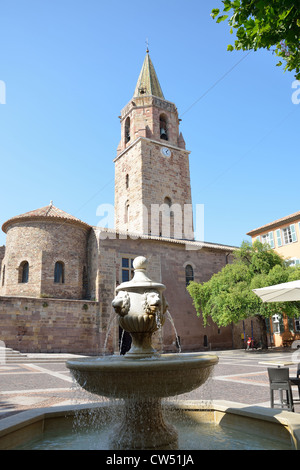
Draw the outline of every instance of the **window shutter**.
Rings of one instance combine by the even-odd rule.
[[[292,236],[292,241],[295,242],[297,241],[296,231],[295,228],[295,224],[291,224],[290,227],[291,232]]]
[[[284,333],[285,330],[284,325],[283,319],[282,315],[279,315],[279,322],[280,332],[281,334]]]
[[[274,238],[272,230],[270,233],[269,231],[269,239],[270,247],[273,248],[274,248]]]
[[[282,246],[281,233],[280,229],[277,229],[276,232],[277,241],[277,245],[278,247]]]
[[[292,333],[294,333],[294,322],[293,318],[288,317],[288,323],[289,331]]]

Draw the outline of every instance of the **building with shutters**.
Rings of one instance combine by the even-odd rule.
[[[264,225],[258,228],[254,229],[246,234],[252,237],[252,242],[258,240],[263,243],[267,243],[272,248],[287,261],[292,266],[296,266],[300,265],[300,211],[292,214]],[[295,340],[300,339],[300,319],[294,319],[279,315],[274,315],[269,325],[269,341],[276,346],[285,345],[289,345]]]

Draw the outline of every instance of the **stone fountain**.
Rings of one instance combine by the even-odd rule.
[[[171,397],[192,391],[202,385],[208,378],[214,366],[218,361],[217,356],[197,353],[181,354],[160,354],[152,347],[152,334],[163,326],[168,305],[164,295],[165,286],[148,278],[146,273],[147,259],[141,256],[136,258],[133,263],[134,271],[133,279],[118,286],[116,290],[116,296],[112,303],[114,309],[118,316],[120,326],[132,336],[132,347],[125,356],[113,356],[81,359],[68,361],[67,365],[78,384],[87,391],[102,396],[124,400],[124,413],[122,423],[115,428],[110,439],[110,449],[176,449],[178,444],[178,434],[176,429],[164,420],[161,402],[162,398]]]

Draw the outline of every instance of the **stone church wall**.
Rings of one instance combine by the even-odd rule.
[[[105,341],[99,329],[100,317],[99,302],[50,299],[42,299],[19,297],[0,297],[0,340],[4,342],[6,346],[23,352],[46,352],[57,353],[61,352],[91,355],[100,353],[100,344]]]
[[[2,280],[2,265],[5,254],[5,247],[4,245],[0,247],[0,288],[1,290]]]
[[[194,271],[194,281],[199,282],[206,281],[223,267],[228,260],[226,251],[204,248],[198,251],[190,251],[185,249],[185,245],[180,243],[146,239],[122,239],[114,237],[113,239],[103,239],[99,241],[99,257],[98,262],[99,270],[98,285],[96,289],[99,293],[99,300],[101,307],[101,328],[105,329],[110,322],[114,313],[112,309],[111,302],[115,294],[115,287],[122,283],[122,258],[134,258],[141,255],[147,257],[149,261],[148,277],[166,285],[166,297],[169,304],[169,310],[180,340],[182,351],[201,350],[212,348],[232,348],[232,332],[231,327],[219,328],[214,323],[204,328],[202,319],[197,317],[191,298],[186,289],[185,265],[191,264]],[[164,351],[176,351],[176,338],[174,329],[171,322],[167,318],[163,331],[163,337]],[[111,333],[110,348],[115,348],[117,343],[118,331]],[[99,237],[100,231],[98,231],[95,236]]]

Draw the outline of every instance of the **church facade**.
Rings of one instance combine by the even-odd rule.
[[[1,275],[0,282],[0,339],[8,346],[24,352],[69,352],[86,354],[119,353],[122,334],[115,320],[111,304],[117,285],[131,278],[133,273],[132,262],[135,257],[142,255],[149,259],[149,277],[166,285],[166,295],[169,305],[170,315],[158,342],[162,351],[176,351],[180,347],[182,351],[229,348],[234,346],[232,327],[220,328],[213,324],[205,327],[197,316],[186,288],[189,281],[205,282],[229,262],[235,247],[194,240],[189,162],[189,152],[179,128],[180,122],[175,104],[165,99],[148,51],[133,96],[120,115],[121,137],[115,160],[115,228],[110,229],[91,226],[54,206],[52,202],[47,206],[10,219],[1,226],[7,236],[5,249],[0,250]]]

